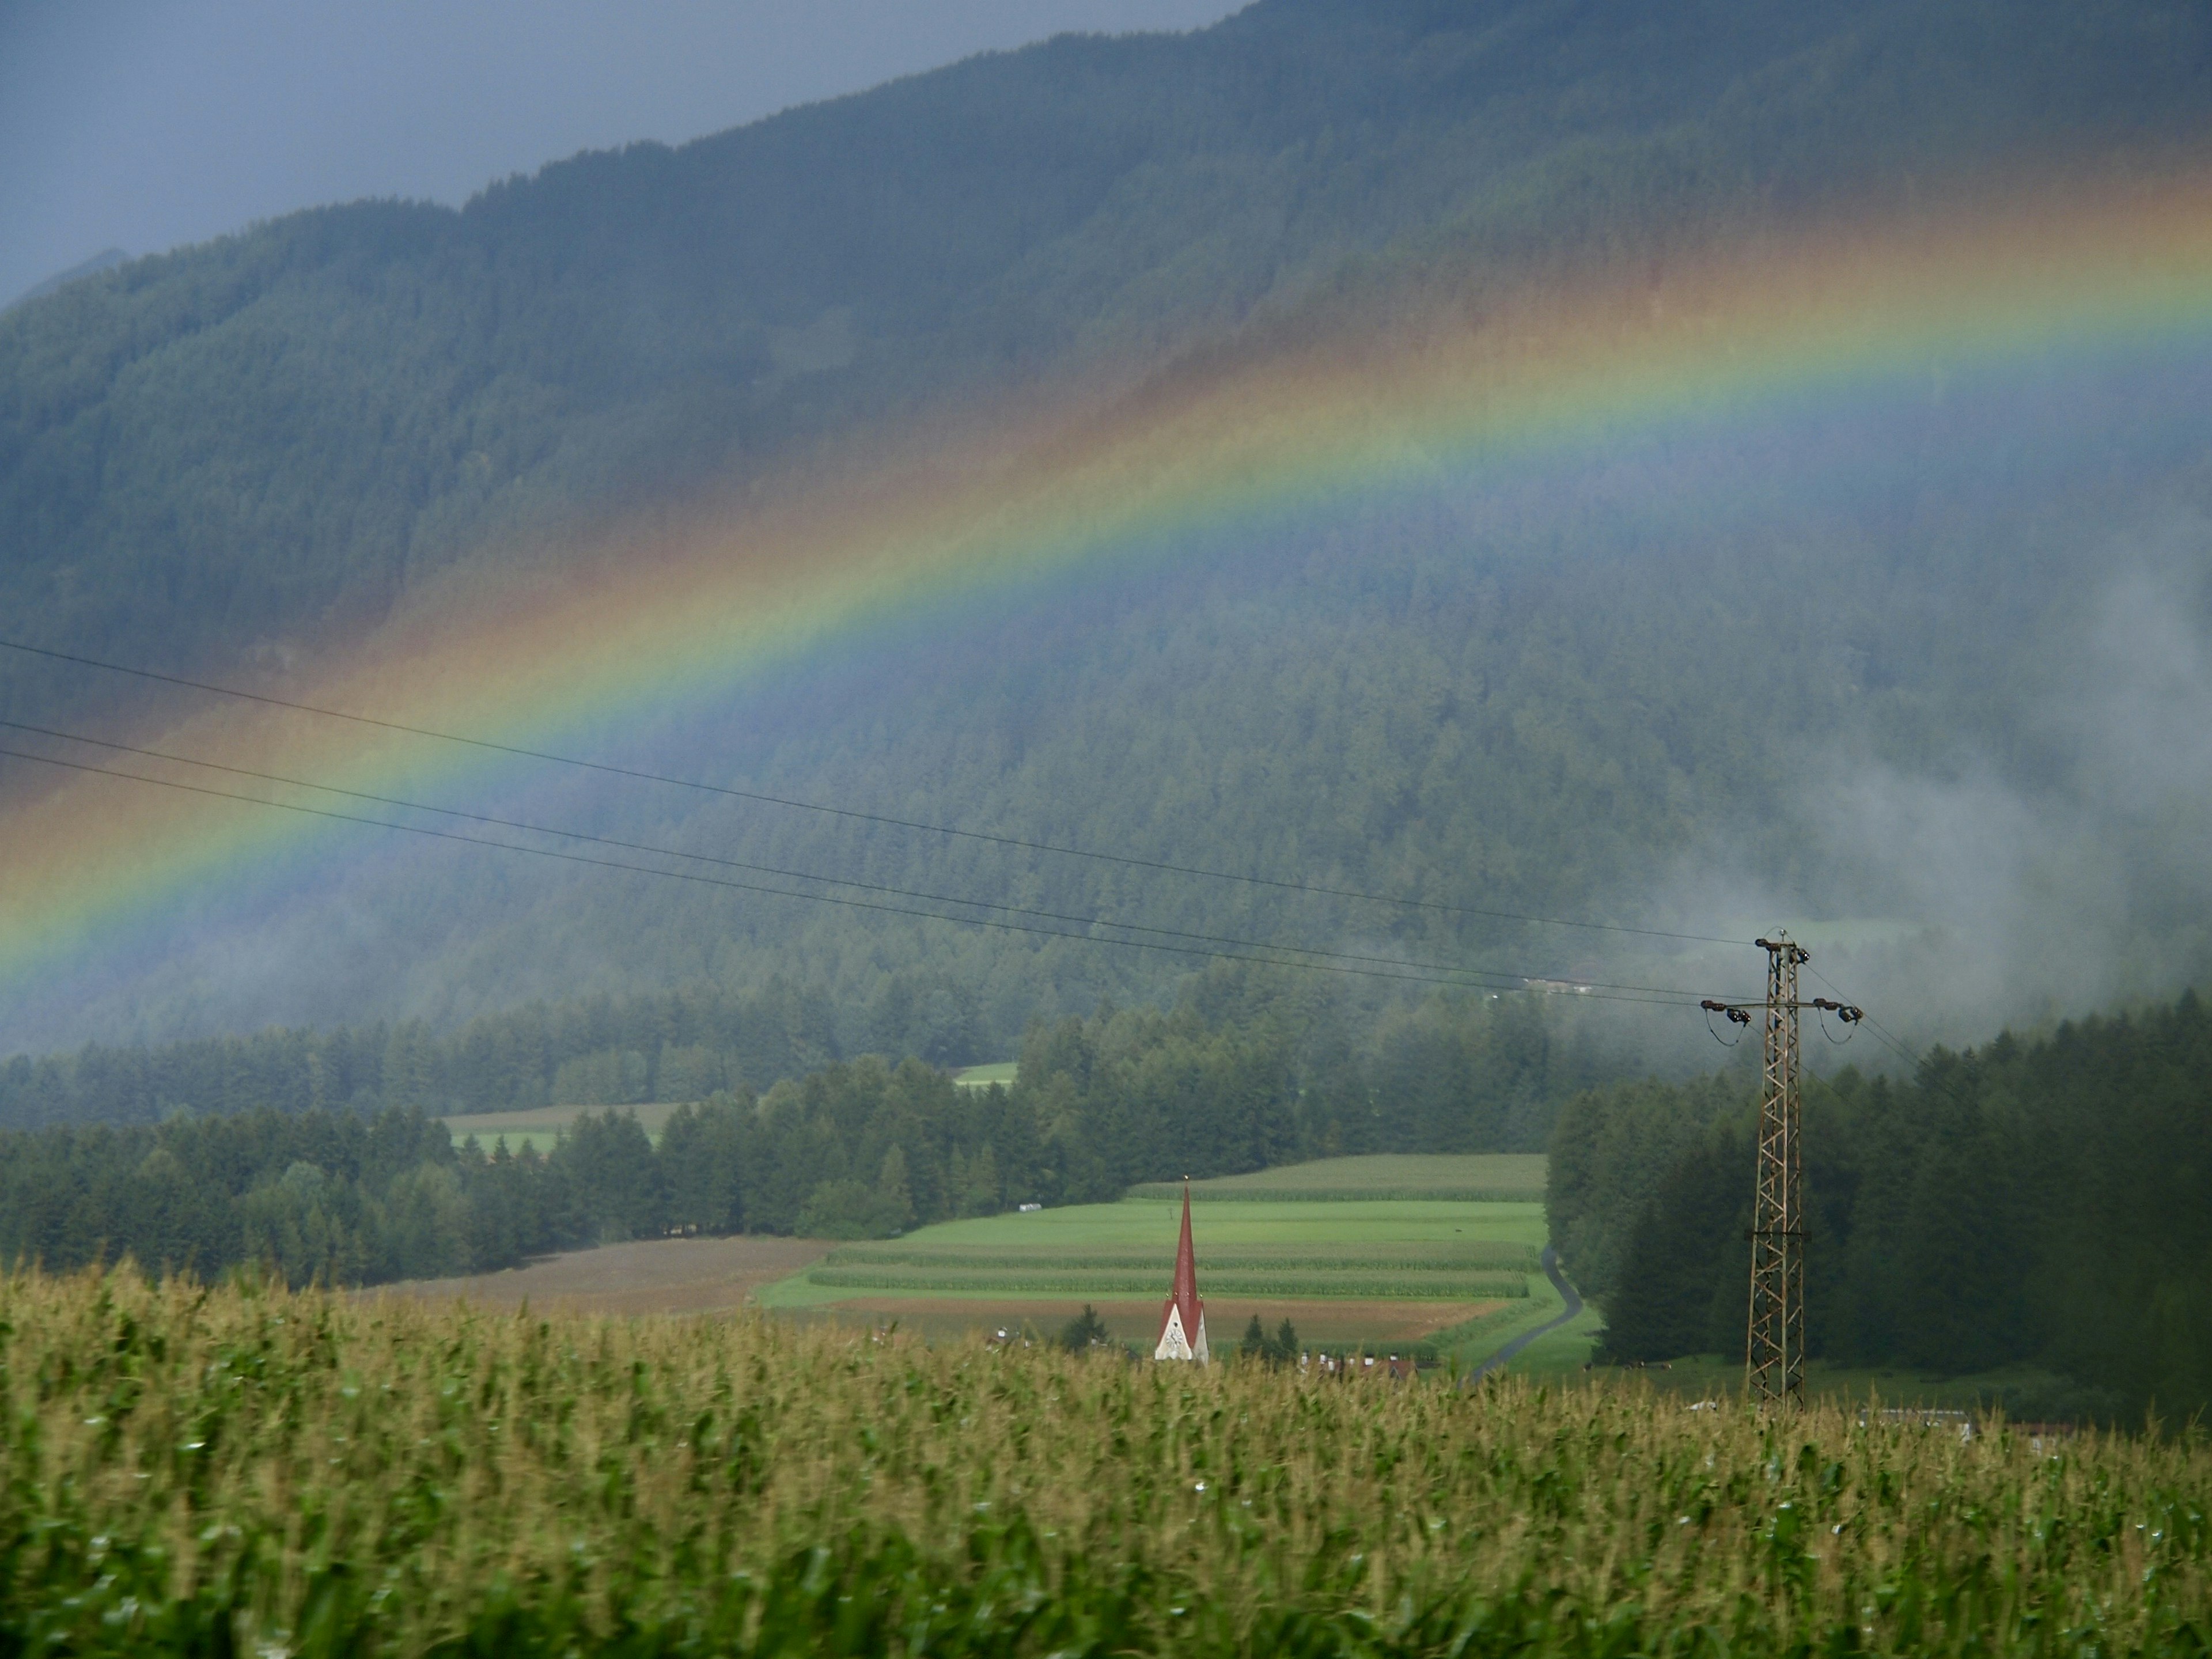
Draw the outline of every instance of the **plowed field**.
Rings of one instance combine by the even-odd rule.
[[[655,1313],[686,1314],[727,1311],[749,1302],[761,1287],[806,1267],[833,1247],[827,1242],[769,1237],[645,1240],[564,1253],[513,1270],[477,1276],[389,1284],[358,1293],[365,1298],[392,1296],[431,1300],[463,1300],[484,1306],[562,1307],[579,1312],[625,1315]]]

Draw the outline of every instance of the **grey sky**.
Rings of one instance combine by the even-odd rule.
[[[1063,32],[1195,27],[1237,9],[1236,0],[0,0],[0,301],[110,246],[138,254],[219,234],[261,217],[322,203],[392,194],[457,204],[489,180],[575,153],[646,137],[677,142],[988,49],[1010,47]]]

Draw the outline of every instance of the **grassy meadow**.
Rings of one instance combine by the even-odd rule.
[[[1016,1080],[1018,1068],[1018,1062],[1010,1060],[975,1065],[957,1069],[951,1073],[951,1080],[957,1086],[974,1088],[988,1087],[994,1084],[1011,1088]]]
[[[1190,1183],[1194,1200],[1270,1202],[1360,1200],[1542,1203],[1545,1193],[1547,1158],[1541,1154],[1378,1154],[1323,1159]],[[1182,1182],[1152,1182],[1131,1188],[1132,1198],[1180,1198]]]
[[[503,1137],[510,1151],[519,1152],[526,1144],[541,1153],[549,1152],[560,1134],[586,1112],[596,1115],[612,1111],[635,1115],[649,1139],[657,1145],[670,1117],[681,1109],[678,1103],[653,1103],[614,1108],[579,1105],[554,1105],[506,1111],[455,1115],[443,1120],[457,1145],[472,1135],[487,1151]]]
[[[0,1640],[9,1651],[88,1654],[1102,1654],[1291,1655],[2203,1654],[2212,1590],[2212,1451],[2202,1439],[2087,1436],[2051,1448],[1998,1431],[1973,1440],[1826,1409],[1765,1422],[1730,1407],[1697,1412],[1634,1381],[1573,1386],[1323,1382],[1262,1366],[1200,1368],[913,1340],[763,1318],[614,1320],[103,1277],[0,1281],[7,1553],[0,1574]]]
[[[1255,1314],[1271,1333],[1287,1317],[1305,1341],[1329,1346],[1425,1347],[1472,1367],[1513,1335],[1557,1314],[1560,1302],[1540,1270],[1542,1158],[1441,1157],[1343,1158],[1193,1184],[1194,1232],[1210,1340],[1217,1348],[1233,1346]],[[895,1240],[849,1243],[759,1294],[764,1307],[902,1328],[941,1340],[1002,1328],[1048,1336],[1086,1303],[1095,1306],[1115,1340],[1150,1344],[1172,1274],[1182,1187],[1146,1188],[1120,1203],[1062,1207],[937,1224]],[[1589,1351],[1588,1332],[1548,1358],[1579,1367]]]

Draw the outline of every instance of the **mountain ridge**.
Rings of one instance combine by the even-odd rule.
[[[1667,21],[1614,3],[1373,9],[1275,1],[1195,36],[1045,42],[695,142],[579,156],[447,210],[388,204],[317,210],[78,285],[0,324],[0,599],[46,642],[257,685],[457,583],[524,582],[587,521],[620,526],[977,403],[1085,386],[1109,410],[1164,374],[1389,292],[1637,262],[1731,228],[1815,221],[1849,204],[2201,148],[2208,26],[2186,6],[1859,8],[1820,19],[1746,3],[1698,5]],[[2030,663],[1990,701],[1963,669],[2030,653],[2045,617],[2082,611],[2102,495],[2165,501],[2184,541],[2198,535],[2206,493],[2186,464],[2087,455],[2011,500],[2002,454],[2065,444],[2064,411],[2031,407],[1984,442],[2008,393],[1982,391],[1954,430],[1873,416],[1831,432],[1864,448],[1877,489],[1852,501],[1792,452],[1778,520],[1805,550],[1762,562],[1757,514],[1651,476],[1615,459],[1554,500],[1531,486],[1379,508],[1191,564],[1152,592],[1094,585],[1069,612],[1000,604],[959,648],[920,635],[714,718],[672,716],[640,750],[941,822],[970,817],[1198,858],[1210,838],[1267,868],[1345,867],[1369,884],[1486,883],[1507,908],[1633,911],[1719,835],[1744,838],[1756,891],[1802,882],[1771,805],[1802,786],[1789,743],[1826,724],[1914,782],[1947,732],[1974,752],[2016,748],[2046,691]],[[871,978],[930,961],[979,985],[1001,1042],[1032,1013],[1162,990],[1159,972],[1037,965],[1018,954],[534,885],[476,862],[387,870],[305,907],[179,923],[169,961],[101,971],[0,1042],[416,1014],[446,1024],[534,994],[799,971],[865,1002]],[[950,854],[553,792],[581,817],[990,892],[1007,874]],[[1367,924],[1029,872],[1017,884],[1055,905],[1193,904],[1209,924],[1357,931]],[[132,700],[0,661],[0,714],[68,725],[145,718]],[[2047,552],[2033,598],[1990,601],[1987,647],[1927,618],[2006,568],[2005,536]],[[1785,581],[1850,564],[1897,599],[1821,622],[1798,616]],[[1827,703],[1769,689],[1784,661],[1762,637],[1834,663]],[[1759,696],[1793,712],[1755,739],[1730,738],[1697,709]],[[1743,623],[1676,590],[1755,574]],[[1433,940],[1380,928],[1388,947],[1513,945],[1492,934]],[[1484,708],[1489,769],[1466,766],[1468,709]],[[1702,660],[1723,640],[1758,660],[1733,681]],[[20,762],[0,788],[37,790]]]

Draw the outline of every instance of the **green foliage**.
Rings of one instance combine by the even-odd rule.
[[[1805,1089],[1808,1347],[1847,1366],[1899,1365],[1956,1375],[2033,1360],[2075,1379],[2073,1413],[2195,1413],[2212,1404],[2212,1358],[2197,1321],[2212,1275],[2212,1189],[2200,1177],[2212,1164],[2212,1013],[2192,991],[2166,1008],[2063,1024],[2039,1039],[2003,1036],[1979,1052],[1932,1054],[1906,1085],[1846,1072]],[[1674,1088],[1650,1084],[1603,1090],[1567,1103],[1553,1135],[1553,1237],[1587,1291],[1606,1309],[1611,1350],[1629,1359],[1741,1350],[1755,1104],[1737,1079]]]
[[[1093,1305],[1086,1302],[1080,1313],[1069,1320],[1062,1328],[1057,1339],[1060,1347],[1071,1353],[1083,1352],[1091,1348],[1111,1346],[1109,1329]]]
[[[1449,1152],[1539,1145],[1553,1103],[1588,1079],[1599,1062],[1570,1018],[1522,1000],[1438,992],[1412,1012],[1414,1018],[1267,970],[1223,963],[1186,981],[1173,1013],[1137,1009],[1033,1029],[1035,1081],[1066,1073],[1073,1087],[1054,1109],[1071,1133],[1088,1115],[1111,1110],[1086,1133],[1125,1126],[1155,1145],[1196,1111],[1212,1126],[1211,1144],[1184,1142],[1194,1169],[1249,1170],[1304,1154],[1367,1147]],[[90,1044],[73,1054],[0,1062],[0,1126],[155,1121],[171,1114],[399,1106],[452,1115],[562,1106],[686,1103],[797,1078],[838,1058],[835,1011],[827,992],[776,981],[748,995],[706,986],[620,999],[599,996],[482,1016],[441,1037],[416,1022],[322,1031],[291,1029],[128,1049]],[[991,1213],[1004,1194],[999,1153],[987,1143],[948,1171],[957,1212]],[[1523,1196],[1529,1163],[1462,1165],[1483,1172],[1456,1195]],[[1404,1164],[1407,1196],[1443,1196],[1434,1167]],[[1519,1122],[1499,1109],[1507,1093],[1518,1098]]]
[[[802,1235],[828,1238],[872,1238],[896,1237],[915,1219],[910,1189],[905,1176],[905,1156],[902,1147],[894,1144],[885,1154],[882,1170],[873,1184],[853,1179],[824,1181],[816,1187],[799,1212],[794,1230]]]
[[[1238,1346],[1238,1354],[1249,1358],[1261,1358],[1266,1356],[1267,1349],[1267,1340],[1263,1324],[1259,1314],[1255,1311]]]
[[[940,1655],[957,1659],[1083,1652],[1343,1659],[1602,1659],[1635,1654],[2198,1656],[2212,1591],[2212,1457],[2202,1442],[2088,1435],[2057,1448],[2001,1431],[1975,1439],[1819,1408],[1781,1424],[1731,1410],[1698,1414],[1644,1390],[1330,1382],[1283,1367],[1099,1364],[1051,1348],[999,1350],[737,1320],[514,1318],[434,1304],[25,1275],[2,1281],[0,1639],[10,1650],[91,1654],[342,1654]]]
[[[793,1077],[837,1058],[834,1012],[826,992],[774,979],[755,992],[736,995],[712,985],[621,998],[599,995],[480,1016],[441,1036],[417,1022],[320,1030],[277,1028],[245,1037],[204,1038],[144,1048],[88,1045],[75,1054],[0,1062],[0,1125],[27,1127],[59,1122],[154,1122],[179,1109],[206,1113],[396,1106],[441,1114],[520,1109],[551,1104],[600,1106],[696,1100]]]
[[[1241,1358],[1249,1361],[1279,1365],[1293,1363],[1298,1358],[1299,1350],[1295,1327],[1286,1316],[1272,1336],[1267,1334],[1259,1313],[1253,1314],[1236,1351]]]
[[[1032,1025],[1020,1051],[1018,1092],[1037,1103],[1047,1139],[1069,1150],[1054,1202],[1100,1201],[1134,1183],[1174,1176],[1234,1175],[1318,1157],[1417,1151],[1454,1153],[1529,1149],[1540,1143],[1553,1103],[1595,1067],[1589,1051],[1571,1040],[1572,1027],[1548,1019],[1542,999],[1437,992],[1413,1008],[1370,1012],[1297,977],[1222,964],[1189,979],[1173,1010],[1103,1008],[1094,1018]],[[1425,1186],[1408,1197],[1437,1196]]]
[[[1719,1074],[1679,1085],[1646,1079],[1585,1092],[1564,1102],[1552,1136],[1545,1197],[1551,1239],[1573,1271],[1577,1285],[1590,1300],[1611,1308],[1618,1305],[1616,1288],[1630,1229],[1667,1174],[1721,1117],[1745,1110],[1747,1086],[1741,1078]]]

